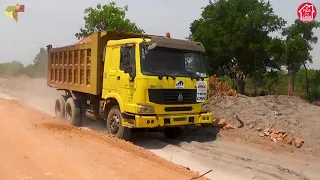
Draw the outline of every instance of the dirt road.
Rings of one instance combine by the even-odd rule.
[[[282,145],[269,143],[259,145],[246,142],[230,140],[226,132],[219,132],[213,129],[206,128],[198,131],[190,131],[183,139],[177,140],[168,140],[163,138],[162,134],[156,133],[147,133],[142,136],[138,135],[133,143],[142,147],[174,163],[182,165],[187,167],[202,174],[212,169],[213,171],[205,176],[215,180],[246,180],[250,179],[269,180],[319,180],[320,165],[320,161],[319,157],[309,154],[299,153],[295,149],[286,151],[281,151],[277,148]],[[59,93],[55,90],[46,86],[46,79],[30,79],[26,77],[18,77],[20,78],[0,79],[0,92],[16,98],[21,102],[45,112],[49,116],[54,114],[53,107],[55,99]],[[85,154],[88,150],[89,154],[93,152],[92,144],[98,143],[97,147],[103,146],[100,140],[92,139],[87,139],[83,140],[80,136],[82,132],[77,135],[73,135],[72,138],[64,137],[73,141],[63,141],[64,145],[74,147],[73,140],[79,143],[77,147],[82,148],[81,152]],[[65,131],[60,132],[46,126],[40,126],[39,130],[31,130],[35,132],[43,132],[52,138],[57,138],[63,135]],[[95,130],[103,130],[101,124],[92,122],[88,127]],[[86,166],[85,160],[82,160],[75,166],[80,167]],[[72,148],[63,153],[65,157],[72,156],[66,153],[72,154]],[[53,152],[51,145],[44,144],[44,147],[49,146],[48,154]],[[235,138],[238,133],[245,133],[242,131],[234,131]],[[95,148],[94,152],[99,153],[99,148]],[[106,161],[96,160],[100,163],[105,163]],[[20,128],[25,127],[21,123]],[[8,130],[15,132],[17,131],[8,129]],[[47,149],[43,149],[45,154]],[[73,155],[75,158],[79,155]],[[23,115],[20,120],[24,119]],[[90,158],[88,161],[92,162]]]
[[[86,131],[59,123],[53,118],[38,111],[14,101],[0,99],[0,161],[2,162],[0,166],[0,175],[2,180],[25,179],[120,179],[179,179],[184,180],[191,179],[195,174],[182,167],[173,164],[159,157],[148,151],[123,141],[101,135],[93,131]]]

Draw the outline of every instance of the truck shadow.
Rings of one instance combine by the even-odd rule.
[[[162,132],[134,132],[132,137],[132,141],[134,145],[140,146],[146,149],[152,150],[161,149],[169,145],[180,146],[185,143],[198,142],[200,143],[213,142],[220,136],[219,132],[221,128],[211,127],[198,127],[200,128],[192,129],[186,129],[183,134],[179,137],[178,138],[170,139],[166,138]]]
[[[161,149],[169,145],[180,146],[185,143],[198,142],[200,143],[213,142],[220,136],[219,131],[220,133],[220,128],[214,127],[188,127],[184,130],[182,135],[178,137],[173,139],[169,139],[164,136],[163,132],[147,132],[137,131],[139,132],[134,131],[132,134],[132,138],[131,142],[136,145],[150,150],[155,149]],[[106,134],[105,121],[94,121],[88,120],[83,124],[82,129],[88,129],[102,133]]]

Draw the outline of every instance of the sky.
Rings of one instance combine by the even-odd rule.
[[[18,1],[10,0],[0,0],[0,11],[5,10],[8,5],[13,5],[18,2],[25,5],[25,12],[19,14],[19,22],[17,23],[0,12],[0,63],[16,60],[21,62],[26,65],[31,63],[41,47],[46,47],[49,43],[56,47],[74,44],[77,40],[75,35],[84,24],[84,9],[88,7],[95,7],[97,3],[106,4],[112,0],[56,0],[52,1],[46,0],[22,0]],[[189,28],[191,23],[196,19],[200,18],[202,10],[201,8],[207,5],[209,0],[137,0],[114,0],[120,6],[128,5],[127,17],[145,30],[147,34],[165,35],[166,32],[170,32],[172,38],[186,38],[190,33]],[[305,0],[270,0],[276,14],[285,19],[290,26],[297,17],[297,8]],[[309,65],[309,68],[313,68],[320,69],[320,42],[314,46],[313,54],[313,64]],[[318,8],[318,13],[316,20],[320,21],[320,0],[308,0]],[[316,30],[316,35],[320,38],[320,30]]]

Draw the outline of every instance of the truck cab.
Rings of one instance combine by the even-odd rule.
[[[114,98],[119,102],[119,107],[122,114],[122,126],[129,128],[147,128],[168,127],[172,131],[176,131],[179,126],[194,124],[212,123],[212,119],[209,107],[208,86],[207,82],[208,78],[204,60],[204,50],[201,44],[182,40],[172,39],[167,37],[151,36],[143,38],[132,38],[120,40],[113,40],[108,42],[105,54],[104,74],[102,96],[103,99]]]

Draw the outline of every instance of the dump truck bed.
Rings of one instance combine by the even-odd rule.
[[[119,32],[99,32],[93,34],[81,41],[80,41],[73,45],[69,46],[54,48],[48,48],[48,70],[47,85],[59,89],[63,89],[75,91],[97,95],[100,95],[102,91],[103,69],[103,54],[104,48],[109,40],[115,40],[120,39],[141,37],[143,35],[138,34]]]

